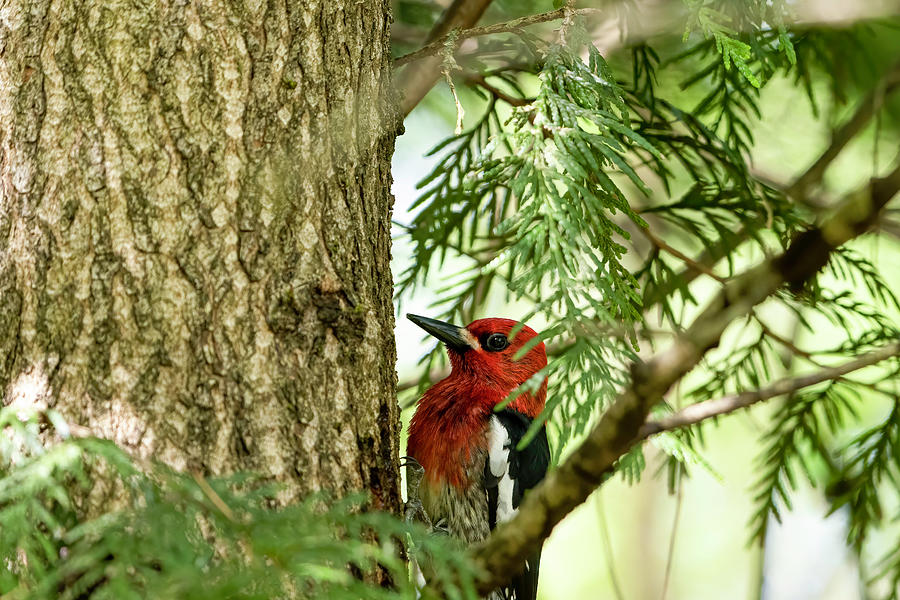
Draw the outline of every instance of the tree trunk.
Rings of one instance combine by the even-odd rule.
[[[389,1],[299,0],[256,2],[149,0],[145,2],[49,0],[1,0],[0,5],[0,392],[5,403],[43,404],[141,456],[159,458],[176,467],[216,474],[250,469],[285,484],[284,502],[312,490],[371,490],[377,507],[396,509],[399,503],[390,238],[390,162],[395,134],[386,99],[390,83]]]

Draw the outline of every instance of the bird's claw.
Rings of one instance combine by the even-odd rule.
[[[427,527],[431,527],[431,522],[423,506],[419,497],[419,488],[425,471],[421,464],[414,458],[410,456],[405,456],[400,459],[401,466],[405,466],[407,470],[407,476],[406,480],[407,490],[407,500],[404,506],[404,515],[405,521],[409,523],[418,522],[425,524]]]
[[[414,457],[406,455],[400,458],[399,463],[400,467],[406,467],[408,471],[411,467],[414,471],[424,473],[424,468]]]

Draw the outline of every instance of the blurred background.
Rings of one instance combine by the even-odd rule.
[[[648,466],[639,482],[629,483],[617,475],[557,527],[545,546],[541,571],[541,597],[547,600],[580,598],[724,600],[728,599],[803,600],[866,600],[856,556],[846,545],[847,517],[841,510],[829,515],[823,489],[814,489],[800,478],[792,507],[783,507],[781,523],[771,518],[764,548],[752,542],[748,524],[755,511],[753,483],[757,479],[763,424],[776,404],[763,404],[704,428],[703,457],[709,464],[695,466],[686,480],[671,494],[664,473],[658,474],[663,459],[651,440],[644,446]],[[752,117],[752,166],[760,178],[786,184],[811,164],[829,143],[834,125],[847,120],[866,85],[848,74],[843,102],[830,93],[820,93],[821,101],[813,106],[801,84],[779,75],[761,88],[761,117]],[[458,115],[448,86],[440,83],[407,119],[394,156],[395,222],[409,224],[415,211],[410,208],[419,194],[416,183],[429,173],[434,160],[424,155],[437,141],[453,134]],[[466,260],[449,258],[431,274],[430,286],[420,287],[412,297],[402,297],[396,330],[402,402],[410,403],[420,391],[415,385],[422,375],[421,360],[435,345],[404,317],[407,312],[438,316],[433,303],[441,297],[436,289],[470,266]],[[898,117],[895,101],[852,143],[827,172],[823,199],[855,188],[896,157],[900,142],[895,128],[885,124]],[[877,264],[893,290],[900,291],[900,243],[895,233],[886,232],[854,243],[853,248]],[[839,22],[856,10],[883,9],[886,4],[862,2],[807,3],[822,20]],[[528,309],[495,293],[473,311],[473,318],[492,316],[519,318]],[[698,102],[704,86],[681,91],[679,67],[662,67],[659,85],[670,95],[681,94],[686,105]],[[878,25],[871,30],[870,39],[885,57],[900,58],[900,29]],[[797,345],[836,345],[842,336],[830,323],[816,323],[814,336],[802,333]],[[865,398],[858,422],[858,431],[878,419],[891,407],[882,397]],[[409,265],[412,250],[398,227],[393,249],[395,281]],[[477,118],[485,101],[460,88],[464,127]],[[619,73],[628,73],[627,53],[612,52],[604,56]],[[513,3],[501,4],[497,16],[551,8],[532,3],[518,11]],[[790,326],[788,314],[768,313],[771,323]],[[670,44],[678,45],[681,25],[673,22]],[[883,542],[872,540],[872,555],[884,554]],[[727,352],[738,340],[728,339],[720,351]],[[699,290],[710,283],[699,280],[692,284]],[[830,86],[825,77],[812,85]],[[406,425],[413,409],[403,411]],[[542,322],[530,322],[539,331]],[[679,239],[666,239],[677,246]],[[889,318],[900,320],[895,311]]]

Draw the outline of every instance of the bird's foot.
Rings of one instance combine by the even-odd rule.
[[[424,472],[424,467],[414,458],[410,456],[405,456],[400,459],[401,466],[405,466],[407,470],[406,486],[407,488],[407,500],[404,505],[404,518],[407,523],[419,522],[425,524],[429,529],[433,526],[423,506],[419,497],[419,489]]]
[[[415,500],[407,500],[404,504],[404,518],[407,523],[413,523],[417,522],[423,524],[427,527],[432,527],[431,522],[420,501],[416,498]]]
[[[410,468],[414,469],[415,471],[419,473],[419,480],[424,473],[424,467],[412,456],[407,455],[400,458],[399,463],[401,467],[406,467],[409,475]]]

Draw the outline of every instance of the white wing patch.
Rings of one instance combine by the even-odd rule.
[[[491,416],[490,423],[489,456],[488,456],[490,472],[498,479],[497,516],[497,523],[509,520],[517,511],[513,506],[513,497],[514,483],[509,474],[509,455],[512,443],[507,430],[496,416]]]

